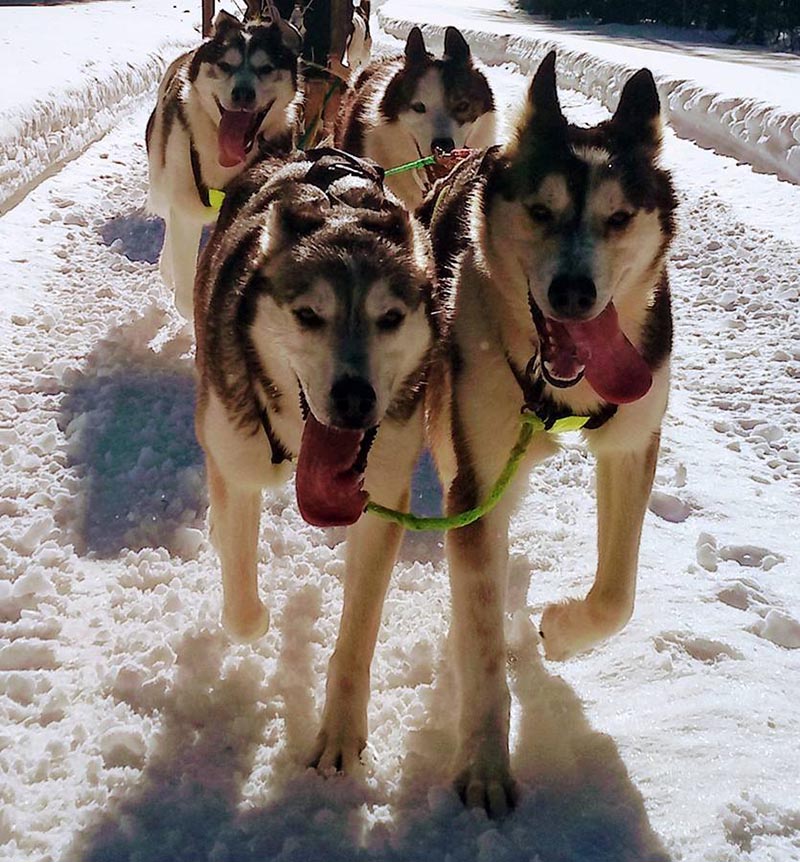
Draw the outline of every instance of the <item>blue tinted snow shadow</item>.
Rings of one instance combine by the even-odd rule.
[[[158,262],[164,239],[165,228],[163,220],[142,210],[137,210],[131,213],[116,216],[108,220],[98,229],[104,244],[111,247],[132,261],[142,261],[154,264]],[[204,246],[210,235],[212,227],[205,227],[201,238],[200,249]]]
[[[64,516],[76,533],[73,539],[82,552],[110,558],[123,549],[137,550],[146,547],[164,547],[179,553],[181,543],[174,540],[178,530],[185,526],[200,527],[207,507],[203,457],[194,432],[195,383],[192,362],[183,354],[184,346],[158,353],[147,344],[164,321],[156,309],[147,318],[114,330],[97,344],[86,364],[86,372],[72,385],[61,406],[60,423],[67,435],[69,464],[80,476],[79,500],[66,502]]]
[[[671,858],[650,825],[642,796],[633,784],[612,738],[591,728],[578,697],[569,685],[543,667],[533,629],[511,646],[515,659],[510,679],[519,726],[512,764],[522,792],[517,810],[504,821],[489,821],[481,814],[465,810],[449,787],[449,760],[453,750],[454,690],[451,674],[440,668],[423,716],[383,715],[382,721],[402,721],[409,730],[401,752],[399,787],[387,787],[373,778],[331,776],[326,779],[303,767],[316,731],[317,715],[310,692],[318,688],[314,636],[322,606],[315,586],[296,591],[277,622],[282,640],[267,665],[273,669],[265,679],[252,661],[228,662],[229,645],[221,632],[186,636],[178,646],[175,678],[147,713],[153,716],[154,734],[144,769],[127,796],[117,797],[77,837],[60,862],[193,862],[216,859],[231,862],[445,862],[670,862]],[[271,747],[270,784],[245,803],[245,783],[260,780],[252,773],[260,745]],[[129,691],[130,707],[140,709],[139,692]]]
[[[437,516],[442,513],[443,497],[442,491],[431,452],[425,449],[416,464],[412,480],[411,497],[411,511],[417,514],[425,516]]]
[[[133,213],[113,217],[100,227],[99,231],[104,244],[112,246],[131,261],[144,261],[155,265],[158,261],[164,238],[164,221],[140,210]]]

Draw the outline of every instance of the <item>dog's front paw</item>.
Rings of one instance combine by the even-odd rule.
[[[602,608],[594,606],[587,600],[574,599],[561,604],[548,605],[544,611],[540,626],[540,633],[543,639],[546,657],[550,660],[562,661],[590,648],[619,631],[630,617],[630,610],[608,607]]]
[[[340,726],[328,728],[324,723],[318,734],[313,753],[308,765],[324,775],[334,772],[349,774],[355,771],[360,764],[360,755],[366,745],[366,733],[359,733],[355,727]]]
[[[454,781],[454,787],[465,806],[472,808],[482,808],[490,819],[501,819],[509,815],[515,807],[518,795],[516,785],[507,765],[481,760],[476,760],[458,774]]]
[[[269,628],[270,618],[269,610],[259,601],[243,609],[232,609],[228,607],[224,608],[222,617],[223,627],[230,638],[239,643],[250,643],[265,635]]]

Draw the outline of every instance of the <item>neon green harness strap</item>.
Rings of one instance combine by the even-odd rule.
[[[443,531],[463,527],[475,522],[492,510],[497,504],[511,483],[534,434],[544,430],[552,434],[567,432],[581,429],[590,419],[586,416],[569,416],[555,421],[549,429],[545,427],[544,422],[532,413],[525,413],[522,417],[522,424],[517,440],[501,473],[485,500],[476,507],[455,515],[444,517],[426,517],[398,511],[369,501],[364,509],[382,519],[397,523],[407,529],[417,531]]]
[[[431,155],[391,168],[385,170],[384,176],[391,176],[412,170],[425,167],[436,164],[436,156]]]

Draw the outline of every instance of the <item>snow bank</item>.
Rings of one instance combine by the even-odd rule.
[[[100,4],[72,4],[61,7],[2,8],[0,14],[3,80],[16,82],[15,86],[4,86],[0,99],[0,214],[15,206],[33,186],[106,133],[118,122],[120,113],[130,109],[142,95],[156,86],[166,66],[177,54],[200,41],[196,21],[200,4],[192,4],[192,10],[166,5],[158,0],[140,0],[137,4],[113,0]]]
[[[511,12],[502,0],[498,3],[484,3],[465,18],[460,27],[479,57],[489,64],[515,63],[524,74],[531,74],[548,51],[557,49],[559,84],[594,98],[610,109],[616,106],[622,86],[636,69],[647,64],[655,74],[666,118],[680,136],[751,165],[757,172],[770,173],[790,182],[800,183],[800,111],[795,104],[800,77],[800,64],[788,56],[781,70],[769,69],[771,57],[765,55],[763,67],[756,68],[724,59],[709,59],[706,64],[688,61],[679,54],[668,54],[667,71],[658,70],[658,52],[632,48],[623,41],[594,41],[533,22]],[[389,0],[377,12],[382,28],[391,35],[404,39],[411,27],[423,21],[428,47],[441,50],[445,26],[454,22],[463,10],[437,4],[434,10],[419,4]],[[743,74],[765,85],[755,96],[738,89]],[[725,77],[735,80],[732,90],[725,86]]]

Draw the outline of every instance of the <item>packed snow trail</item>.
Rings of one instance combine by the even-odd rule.
[[[761,229],[757,215],[779,199],[799,207],[800,191],[666,135],[666,155],[682,194],[681,225],[672,268],[677,330],[673,393],[652,507],[645,524],[637,610],[630,626],[605,646],[563,665],[542,662],[535,626],[547,601],[587,590],[594,562],[593,464],[577,440],[531,477],[530,491],[512,525],[509,674],[514,698],[512,762],[523,793],[518,811],[502,824],[463,810],[448,785],[454,695],[445,646],[449,600],[440,536],[408,536],[394,574],[373,667],[369,742],[362,776],[323,779],[303,767],[315,734],[341,603],[344,533],[310,528],[298,518],[291,485],[265,498],[260,544],[260,587],[273,612],[272,630],[254,646],[232,646],[219,627],[220,582],[217,558],[206,537],[203,463],[193,435],[192,342],[157,274],[158,226],[142,214],[146,171],[142,139],[149,101],[0,220],[1,283],[14,286],[13,308],[0,319],[0,459],[0,859],[15,862],[338,860],[525,862],[681,860],[773,862],[796,860],[800,843],[800,711],[796,691],[800,637],[799,537],[794,529],[800,485],[798,242],[786,231]],[[503,109],[523,96],[526,81],[511,66],[489,70]],[[597,122],[605,109],[572,91],[562,92],[565,111],[576,122]]]

